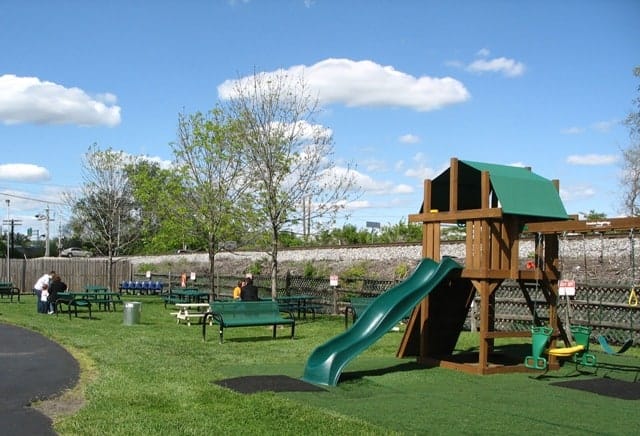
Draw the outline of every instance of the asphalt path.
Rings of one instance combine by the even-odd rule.
[[[0,323],[0,433],[7,436],[20,435],[55,435],[51,419],[29,406],[31,402],[55,397],[63,391],[76,385],[79,378],[79,366],[77,361],[62,347],[38,333],[8,324]]]

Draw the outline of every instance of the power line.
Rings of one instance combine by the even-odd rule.
[[[9,197],[14,198],[31,201],[39,202],[47,204],[54,204],[64,206],[64,203],[49,200],[45,200],[34,198],[23,196],[1,192],[0,191],[0,195],[3,195]]]

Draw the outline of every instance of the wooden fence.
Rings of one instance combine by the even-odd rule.
[[[109,263],[108,259],[102,258],[70,258],[65,258],[43,257],[30,259],[11,259],[7,276],[7,268],[6,259],[0,259],[0,278],[4,281],[10,281],[24,293],[30,293],[35,282],[45,273],[56,271],[71,290],[83,290],[85,286],[90,285],[108,286],[112,289],[118,289],[118,285],[122,280],[126,280],[133,275],[132,266],[128,260],[118,260],[113,262],[111,266],[112,276],[112,283],[107,283],[108,279]]]
[[[596,334],[605,334],[610,341],[619,343],[631,338],[640,343],[640,304],[629,297],[640,291],[627,286],[585,285],[578,283],[575,297],[570,300],[561,299],[558,309],[560,320],[565,321],[568,315],[571,323],[591,326]],[[110,266],[108,260],[103,258],[80,259],[54,258],[11,259],[8,279],[24,293],[30,293],[33,285],[42,274],[53,270],[60,274],[71,290],[81,290],[88,285],[106,285],[115,290],[119,289],[120,282],[128,280],[150,280],[164,282],[166,292],[171,286],[180,286],[180,273],[154,274],[149,278],[135,271],[131,263],[125,259],[116,260]],[[338,314],[342,312],[350,298],[356,296],[376,296],[395,285],[397,281],[340,277],[340,287],[330,287],[328,279],[309,278],[287,274],[279,279],[279,294],[286,295],[307,294],[315,296],[325,307],[324,313]],[[524,330],[531,327],[532,317],[527,302],[518,286],[506,282],[496,290],[495,317],[497,329],[505,331]],[[213,293],[218,297],[229,297],[240,276],[215,276],[213,282]],[[533,288],[529,291],[539,317],[544,320],[548,315],[548,307],[540,290]],[[254,282],[264,296],[270,295],[270,276],[254,276]],[[194,281],[189,280],[189,285],[209,290],[212,284],[209,277],[201,273]],[[464,326],[468,329],[474,329],[478,320],[474,307],[479,307],[478,296]],[[7,262],[3,258],[0,263],[0,278],[3,282],[7,278]],[[107,283],[109,267],[112,272],[112,283]]]
[[[563,323],[568,319],[571,324],[586,325],[593,327],[594,335],[603,334],[613,343],[621,343],[632,337],[636,343],[640,343],[640,304],[632,298],[632,291],[640,293],[640,289],[636,290],[628,286],[612,285],[585,285],[578,283],[576,289],[576,296],[569,299],[561,298],[558,307],[558,315]],[[310,278],[288,274],[279,280],[278,294],[283,295],[305,294],[314,296],[325,308],[323,313],[342,314],[351,297],[362,296],[368,297],[377,296],[398,283],[398,281],[340,277],[340,287],[330,287],[328,279]],[[502,331],[518,331],[527,330],[532,327],[532,317],[527,301],[519,287],[515,283],[505,282],[495,291],[495,328]],[[214,280],[214,292],[217,297],[230,297],[234,286],[240,277],[232,276],[217,276]],[[528,290],[534,304],[534,308],[540,320],[548,319],[548,306],[541,290],[533,286]],[[464,325],[467,330],[476,329],[479,322],[479,315],[476,309],[480,307],[480,299],[477,295]],[[254,283],[259,288],[261,296],[270,296],[270,276],[254,276]],[[211,289],[209,277],[201,276],[189,284],[205,289]],[[179,286],[179,274],[170,274],[164,277],[165,283]],[[133,279],[144,280],[144,276],[139,275]]]

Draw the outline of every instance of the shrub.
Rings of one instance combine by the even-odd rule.
[[[394,270],[394,278],[399,279],[404,279],[407,275],[409,272],[409,267],[406,263],[402,263],[398,265],[397,265]]]
[[[344,270],[342,274],[347,277],[352,278],[365,278],[370,272],[370,267],[368,262],[364,261],[352,265],[348,268]]]
[[[263,270],[262,262],[265,260],[263,259],[254,261],[249,267],[247,272],[251,273],[254,277],[255,276],[261,275],[261,274]]]

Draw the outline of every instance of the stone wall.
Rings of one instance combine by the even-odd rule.
[[[640,248],[638,238],[620,237],[600,237],[596,236],[585,238],[578,236],[563,238],[560,244],[560,262],[563,273],[563,278],[574,279],[579,283],[591,285],[599,284],[634,285],[640,278],[638,254]],[[301,274],[306,263],[312,262],[315,267],[338,275],[357,264],[365,265],[371,278],[392,279],[398,265],[404,264],[410,269],[418,263],[421,257],[421,245],[411,245],[384,247],[377,246],[354,248],[317,248],[280,250],[279,255],[279,269],[283,272],[290,270]],[[263,252],[253,252],[241,251],[236,253],[224,252],[216,254],[216,270],[219,274],[230,275],[241,275],[257,262],[267,271],[269,263],[267,254]],[[134,264],[144,263],[171,262],[174,268],[188,267],[195,270],[208,271],[208,257],[206,253],[180,255],[155,257],[138,257],[130,259]],[[461,242],[442,242],[441,250],[442,256],[451,256],[463,260],[465,255],[465,244]],[[534,252],[534,240],[521,240],[519,257],[525,262]]]

